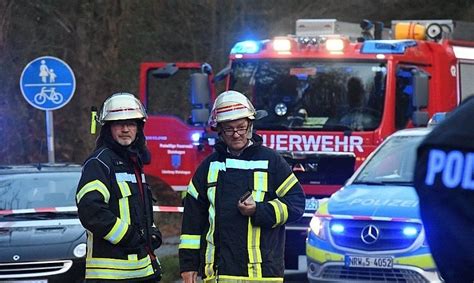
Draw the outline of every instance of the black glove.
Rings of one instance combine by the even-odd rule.
[[[162,236],[160,231],[156,227],[152,227],[152,236],[151,234],[152,242],[152,246],[153,250],[155,250],[159,248],[161,246],[162,242]]]
[[[145,239],[143,236],[143,234],[139,228],[133,225],[129,226],[129,230],[122,241],[118,244],[123,247],[130,253],[137,253],[146,243]]]

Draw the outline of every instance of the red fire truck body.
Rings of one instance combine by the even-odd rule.
[[[339,24],[332,20],[304,20],[296,25],[319,26],[319,30],[309,31],[311,27],[300,28],[305,36],[278,37],[272,40],[238,42],[231,51],[226,87],[247,93],[258,109],[266,109],[275,119],[268,119],[256,124],[257,132],[262,136],[266,145],[285,154],[298,153],[355,153],[357,166],[388,135],[399,129],[412,126],[412,113],[416,112],[428,118],[436,112],[450,111],[464,98],[474,93],[474,87],[469,79],[473,74],[474,41],[445,39],[436,40],[417,40],[413,39],[385,40],[381,39],[352,42],[343,35],[328,34],[327,26]],[[151,111],[150,99],[167,94],[163,87],[152,88],[151,78],[160,77],[149,74],[153,71],[168,66],[166,62],[151,62],[141,64],[140,85],[140,97],[151,113],[146,128],[147,139],[157,161],[147,167],[147,173],[160,178],[177,190],[185,189],[196,166],[210,151],[202,134],[206,132],[203,122],[193,125],[175,116]],[[376,112],[375,122],[368,122],[364,125],[333,123],[331,119],[339,119],[356,107],[348,105],[350,92],[346,84],[351,77],[362,79],[364,101],[355,108],[370,108]],[[308,195],[328,195],[341,184],[331,185],[316,181],[308,184]],[[429,78],[428,92],[418,95],[413,77],[420,73]],[[173,63],[178,71],[185,70],[189,73],[202,72],[202,63]],[[210,101],[203,108],[208,110],[215,96],[212,76],[209,71]],[[455,29],[455,23],[448,20],[440,21],[442,28]],[[343,48],[331,50],[331,44],[341,43]],[[299,172],[308,169],[300,164],[294,164]],[[413,104],[414,99],[422,100],[426,99],[418,106]],[[438,21],[417,21],[429,25]],[[407,104],[405,109],[401,108],[400,100]],[[283,79],[288,79],[288,87],[282,84]],[[417,124],[427,123],[426,118]],[[279,83],[283,85],[282,90],[278,90]],[[156,93],[158,88],[165,93]],[[186,82],[180,81],[181,84],[189,86]]]
[[[268,111],[268,116],[254,123],[254,128],[263,138],[265,145],[279,151],[288,161],[304,188],[307,198],[307,212],[316,210],[316,199],[334,193],[376,147],[389,135],[397,130],[409,127],[426,125],[434,113],[451,111],[464,99],[474,94],[474,40],[474,28],[472,24],[448,20],[434,21],[392,21],[392,39],[383,39],[386,30],[378,26],[375,30],[369,25],[360,25],[366,28],[362,37],[353,25],[332,20],[297,20],[296,34],[267,40],[238,42],[232,49],[228,66],[214,76],[208,64],[154,62],[141,64],[140,85],[140,96],[148,110],[149,116],[145,129],[148,144],[152,152],[153,162],[145,168],[147,174],[160,178],[176,190],[184,190],[199,162],[212,151],[212,146],[218,137],[206,127],[206,121],[215,96],[214,82],[224,78],[225,86],[221,89],[232,89],[245,93],[257,108]],[[287,269],[304,270],[304,242],[297,241],[287,253],[297,259],[287,263]],[[290,228],[301,238],[306,236],[307,221],[303,220],[299,228]],[[172,87],[167,83],[171,78],[182,76],[180,82]],[[190,94],[188,98],[179,94],[184,92]]]

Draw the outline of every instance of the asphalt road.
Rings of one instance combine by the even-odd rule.
[[[302,274],[298,274],[286,275],[284,278],[284,282],[287,283],[304,283],[308,282],[306,273]]]

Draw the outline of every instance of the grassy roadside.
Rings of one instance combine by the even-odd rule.
[[[163,274],[162,280],[159,282],[164,283],[172,283],[177,281],[180,280],[179,266],[178,257],[175,255],[170,255],[162,258],[160,258],[161,266]]]

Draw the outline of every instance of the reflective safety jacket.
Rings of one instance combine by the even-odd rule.
[[[80,221],[87,231],[86,279],[130,281],[132,280],[160,278],[161,272],[159,264],[152,250],[151,236],[154,231],[152,212],[152,201],[151,194],[140,166],[125,156],[129,153],[120,155],[109,148],[104,147],[98,149],[84,164],[81,178],[77,190],[76,199]]]
[[[184,200],[184,213],[179,247],[180,267],[181,271],[198,271],[206,282],[238,282],[245,281],[283,282],[284,265],[285,223],[299,219],[304,212],[305,198],[302,188],[286,161],[275,151],[261,145],[262,138],[254,134],[252,139],[253,144],[245,149],[240,156],[234,156],[227,152],[226,146],[220,141],[216,146],[216,151],[201,163],[188,186],[187,194]],[[255,213],[252,217],[244,216],[239,212],[237,205],[240,197],[249,190],[257,204]]]

